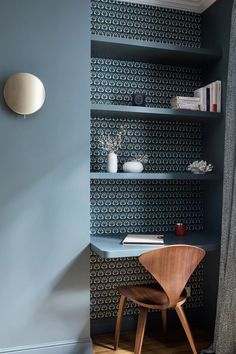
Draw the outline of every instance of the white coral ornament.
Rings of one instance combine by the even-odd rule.
[[[200,161],[198,161],[196,160],[187,167],[187,170],[193,172],[191,173],[199,174],[203,174],[209,172],[211,172],[213,169],[213,165],[211,164],[207,164],[207,162],[202,160]]]

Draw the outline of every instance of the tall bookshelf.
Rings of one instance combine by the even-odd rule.
[[[152,122],[168,122],[168,124],[182,124],[195,123],[200,124],[202,133],[202,156],[214,165],[214,173],[207,175],[193,175],[184,171],[158,171],[139,174],[126,174],[121,172],[116,174],[110,174],[103,171],[92,169],[90,174],[91,182],[106,181],[119,181],[119,183],[134,183],[141,180],[143,184],[152,181],[170,184],[174,181],[181,183],[189,183],[190,189],[192,181],[198,183],[200,187],[204,222],[203,230],[195,233],[203,239],[207,233],[211,239],[206,241],[206,245],[209,241],[215,250],[208,253],[204,269],[204,305],[202,313],[206,315],[210,328],[213,328],[215,305],[216,301],[217,281],[221,224],[222,200],[223,155],[224,147],[224,121],[228,42],[219,41],[212,43],[214,30],[209,34],[209,28],[216,28],[213,18],[218,19],[222,10],[223,1],[219,1],[202,15],[202,25],[203,29],[202,40],[203,48],[190,48],[186,46],[179,46],[132,39],[91,35],[91,55],[96,58],[127,61],[136,61],[146,63],[195,67],[201,68],[202,75],[201,80],[203,85],[215,80],[223,80],[223,113],[198,112],[186,111],[176,111],[166,107],[134,107],[129,104],[113,104],[91,103],[91,118],[119,119],[119,121],[140,120],[148,125]],[[230,5],[228,3],[226,24],[220,24],[229,30]],[[209,291],[208,284],[211,284],[213,291]]]

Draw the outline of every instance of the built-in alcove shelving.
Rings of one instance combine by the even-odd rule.
[[[121,25],[119,30],[102,28],[99,14],[103,10],[96,8],[98,14],[94,14],[93,32],[91,36],[92,82],[95,91],[91,91],[91,126],[93,131],[91,142],[91,233],[92,251],[104,258],[125,257],[125,253],[120,253],[122,238],[127,231],[137,233],[164,232],[166,243],[191,243],[203,247],[208,251],[205,263],[196,275],[195,285],[201,295],[193,294],[190,307],[200,309],[207,313],[203,320],[212,326],[216,294],[218,259],[217,250],[219,246],[221,225],[224,119],[226,84],[226,52],[216,48],[224,48],[224,28],[227,24],[218,23],[225,5],[219,1],[201,16],[201,20],[192,14],[186,15],[187,26],[177,21],[177,31],[175,33],[170,13],[170,26],[164,24],[165,30],[161,26],[156,26],[154,40],[141,40],[142,30],[138,34],[135,28],[127,36],[140,39],[120,38],[126,36]],[[100,150],[97,143],[99,134],[104,131],[104,125],[107,134],[116,134],[122,124],[128,124],[133,140],[130,148],[124,147],[119,153],[119,171],[122,171],[122,164],[135,155],[137,145],[137,153],[147,152],[151,158],[143,173],[135,174],[123,173],[111,174],[106,172],[106,154]],[[223,113],[217,113],[169,109],[170,98],[176,95],[190,96],[194,90],[216,80],[222,80],[222,90],[223,94],[222,107]],[[132,93],[143,92],[139,87],[138,73],[133,73],[137,67],[143,71],[143,83],[154,77],[150,89],[146,87],[146,107],[132,107]],[[205,159],[214,165],[214,172],[204,175],[195,175],[186,171],[187,164],[197,159]],[[189,226],[186,238],[178,239],[174,234],[174,225],[181,220]],[[93,318],[104,317],[111,311],[111,317],[116,315],[116,311],[104,310],[94,306],[92,310]],[[133,267],[134,260],[121,258],[113,262],[126,262],[126,269]],[[152,15],[149,20],[161,19],[167,10],[162,10]],[[127,256],[136,256],[148,249],[138,250],[134,247],[133,254],[127,247]],[[104,90],[107,72],[110,75],[109,84],[111,89],[108,93]],[[95,265],[92,269],[97,275],[97,255],[91,254]],[[113,305],[112,295],[103,298]],[[134,138],[138,131],[146,133],[139,133],[143,141]],[[171,43],[177,42],[181,45],[161,43],[169,39]],[[119,21],[113,8],[112,15]],[[120,17],[124,7],[134,5],[123,4]],[[144,17],[141,6],[139,16]],[[104,263],[114,261],[108,258]],[[112,65],[112,71],[106,68]],[[150,91],[154,92],[154,101]],[[92,299],[96,301],[92,290]],[[117,78],[112,77],[115,71]],[[116,81],[121,81],[120,87]],[[133,315],[132,309],[128,314]],[[140,276],[137,270],[138,281]],[[198,28],[199,32],[193,29]],[[97,292],[95,281],[94,286]]]
[[[125,234],[115,235],[106,235],[92,236],[92,250],[104,258],[117,258],[130,256],[134,257],[138,256],[144,252],[158,247],[157,245],[153,246],[147,245],[126,245],[122,246],[121,243],[125,236]],[[202,231],[197,231],[193,232],[189,232],[185,237],[181,237],[175,236],[174,232],[165,232],[165,245],[180,244],[185,244],[187,243],[191,245],[201,247],[208,251],[214,251],[216,247],[215,245],[214,238],[215,238],[214,234]]]
[[[201,122],[216,122],[220,121],[222,117],[222,113],[217,113],[197,111],[183,110],[176,110],[165,108],[138,107],[132,106],[118,105],[98,104],[91,104],[91,117],[114,117],[121,118],[123,117],[131,119],[156,120],[182,121]]]
[[[218,180],[219,176],[218,175],[214,173],[200,174],[196,174],[184,172],[182,173],[124,173],[120,172],[120,173],[95,172],[91,172],[90,174],[90,178],[93,179],[117,180],[188,180],[205,181]]]
[[[92,57],[97,57],[114,59],[136,61],[146,62],[150,63],[167,64],[194,66],[201,66],[218,61],[221,56],[221,52],[204,48],[197,48],[183,47],[155,42],[144,41],[124,38],[110,37],[95,35],[91,35],[91,53]]]

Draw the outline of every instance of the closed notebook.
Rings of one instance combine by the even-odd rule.
[[[154,235],[136,234],[129,234],[122,240],[122,244],[148,244],[146,245],[155,244],[163,244],[164,242],[164,235]]]

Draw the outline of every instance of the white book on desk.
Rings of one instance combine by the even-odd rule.
[[[122,240],[122,244],[126,245],[131,244],[136,244],[149,245],[164,244],[164,235],[159,235],[155,234],[151,235],[145,234],[129,234]]]

